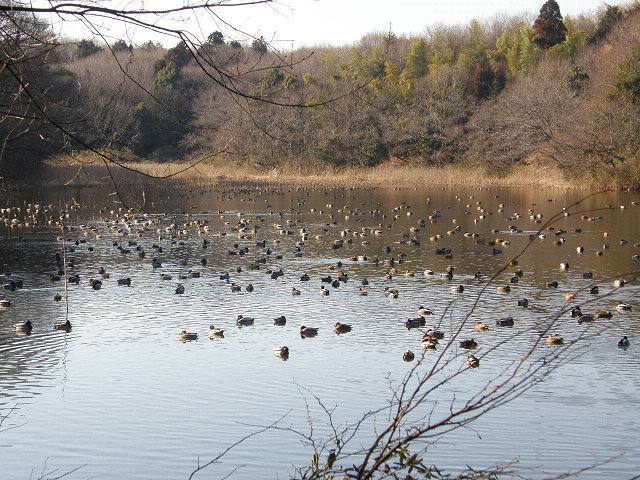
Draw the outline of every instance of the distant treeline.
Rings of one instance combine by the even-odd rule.
[[[562,17],[557,2],[548,0],[537,17],[499,17],[487,22],[472,21],[468,26],[441,26],[428,29],[424,36],[410,38],[389,33],[371,33],[352,46],[307,48],[279,53],[260,37],[247,44],[229,40],[216,31],[198,46],[182,42],[167,50],[151,43],[135,47],[121,40],[109,46],[90,40],[71,42],[52,37],[47,23],[4,13],[0,20],[3,62],[13,68],[0,70],[0,128],[2,173],[23,173],[51,155],[74,155],[90,149],[115,155],[120,159],[144,159],[157,162],[196,159],[222,150],[213,160],[267,169],[284,163],[314,166],[443,165],[462,162],[500,175],[519,163],[554,162],[569,177],[586,177],[599,184],[640,185],[640,3],[624,6],[605,5],[595,16]],[[48,41],[28,43],[37,36]]]

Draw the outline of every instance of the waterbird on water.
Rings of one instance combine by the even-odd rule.
[[[512,326],[514,325],[514,321],[512,317],[505,317],[500,319],[499,318],[496,322],[496,325],[499,326]]]
[[[477,322],[475,325],[475,330],[479,332],[489,331],[489,327],[490,326],[483,322]]]
[[[429,337],[437,339],[443,339],[445,334],[441,331],[432,329],[428,329],[424,334],[424,337]]]
[[[470,355],[466,360],[466,365],[471,368],[475,368],[479,367],[480,363],[480,360],[476,357],[474,355]]]
[[[627,336],[623,336],[617,343],[618,347],[625,348],[629,346],[630,345],[630,341],[628,340]]]
[[[426,320],[422,317],[419,317],[411,319],[411,318],[407,320],[404,324],[407,329],[418,328],[418,327],[426,325]]]
[[[438,340],[437,339],[430,337],[425,338],[421,341],[421,345],[423,350],[434,350],[436,349],[438,344]]]
[[[214,325],[210,325],[209,332],[209,334],[208,332],[210,338],[223,338],[224,336],[224,331],[223,329],[215,328]]]
[[[547,344],[552,345],[560,345],[564,343],[563,338],[559,336],[549,335],[545,340]]]
[[[632,307],[630,304],[622,303],[621,303],[616,306],[616,310],[619,312],[626,312],[631,311]]]
[[[301,336],[306,337],[313,336],[317,335],[319,328],[307,327],[303,325],[300,329],[300,332]]]
[[[345,324],[338,322],[334,325],[334,331],[339,334],[344,333],[350,332],[352,330],[352,326],[348,324]]]
[[[473,339],[469,339],[461,341],[460,342],[460,346],[463,348],[469,349],[476,348],[477,346],[477,342],[472,338]]]
[[[67,318],[66,322],[62,323],[55,323],[54,325],[54,329],[57,330],[63,330],[61,331],[69,332],[72,328],[72,326],[69,320]]]
[[[586,323],[594,321],[594,316],[590,314],[583,314],[577,316],[577,323],[579,324]]]
[[[289,357],[289,349],[286,345],[281,347],[274,347],[273,350],[275,356],[279,358],[285,359]]]
[[[185,341],[196,340],[198,336],[198,333],[188,332],[184,330],[180,332],[180,337],[182,341]]]
[[[25,321],[27,322],[14,324],[15,331],[18,333],[23,333],[30,334],[33,328],[32,322],[29,320]]]
[[[252,325],[254,324],[254,318],[252,317],[245,317],[242,315],[238,315],[236,320],[236,324],[239,326],[243,326]]]

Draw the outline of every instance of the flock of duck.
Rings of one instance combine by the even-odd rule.
[[[213,236],[232,238],[227,249],[215,253],[233,260],[242,258],[247,260],[234,270],[238,274],[244,270],[266,272],[273,281],[285,276],[284,268],[275,265],[285,257],[280,248],[291,248],[287,256],[295,259],[305,255],[305,247],[311,242],[322,242],[324,237],[335,234],[336,238],[327,243],[328,254],[335,257],[341,249],[362,249],[358,255],[345,254],[343,260],[326,266],[327,274],[320,275],[320,296],[326,297],[352,280],[348,265],[364,263],[380,266],[380,281],[391,282],[396,277],[413,278],[417,272],[404,266],[411,255],[410,251],[425,242],[435,245],[445,238],[461,235],[465,239],[473,239],[484,254],[498,256],[513,243],[499,235],[523,233],[514,222],[528,217],[535,231],[542,222],[543,215],[531,208],[525,216],[516,212],[506,217],[508,228],[490,230],[499,237],[492,241],[475,232],[464,232],[456,220],[452,219],[452,228],[442,227],[442,233],[436,233],[443,214],[439,209],[406,227],[396,227],[414,215],[414,209],[403,202],[386,212],[380,202],[374,210],[334,206],[333,202],[346,198],[336,194],[322,207],[314,206],[308,210],[327,219],[324,224],[305,227],[299,213],[306,204],[305,198],[294,201],[295,190],[220,191],[218,197],[220,203],[246,193],[248,203],[264,195],[266,211],[253,215],[215,211],[223,228],[216,233],[208,211],[198,215],[187,212],[156,215],[136,213],[122,209],[99,211],[103,218],[92,224],[71,225],[70,213],[84,208],[75,202],[62,208],[36,204],[0,209],[0,219],[13,239],[19,231],[18,241],[27,241],[29,229],[42,225],[54,226],[64,231],[64,237],[57,238],[65,245],[55,256],[55,273],[48,276],[51,283],[64,279],[69,283],[80,284],[79,274],[70,275],[68,270],[73,268],[73,253],[77,247],[93,250],[95,242],[108,241],[119,255],[136,254],[140,262],[147,262],[146,254],[151,251],[149,268],[154,272],[174,263],[188,271],[177,274],[176,296],[186,292],[184,281],[206,275],[184,260],[167,258],[165,250],[167,244],[180,246],[197,238],[204,252],[211,244]],[[438,328],[427,328],[427,319],[439,317],[435,309],[419,306],[414,317],[403,323],[407,329],[418,329],[422,334],[421,346],[424,351],[436,349],[445,336]],[[506,206],[501,203],[493,212],[471,197],[464,211],[465,216],[475,215],[474,226],[495,214],[504,214]],[[578,305],[569,311],[579,324],[614,316],[612,310],[598,310],[593,314],[584,312]],[[497,293],[509,293],[525,275],[514,259],[509,265],[512,271],[508,282],[495,286]],[[567,232],[549,225],[545,230],[528,236],[542,240],[553,234],[555,245],[562,246],[566,241]],[[290,211],[270,212],[274,192],[276,196],[290,194]],[[99,290],[110,276],[105,267],[100,267],[88,282],[92,289]],[[383,246],[380,257],[370,253],[371,238],[394,237],[394,244]],[[312,276],[305,272],[299,277],[299,285],[291,286],[289,291],[292,296],[306,295],[307,289],[301,287],[312,280]],[[233,293],[241,292],[243,288],[228,272],[216,274]],[[397,286],[387,285],[379,293],[391,299],[397,299],[403,294]],[[29,334],[34,330],[32,320],[14,324],[16,333]],[[448,265],[439,276],[450,283],[459,275],[453,265]],[[369,280],[360,277],[356,294],[365,297],[371,292]],[[345,334],[359,327],[337,321],[333,326],[334,333]],[[472,350],[479,346],[474,338],[460,339],[455,336],[460,348]],[[10,278],[1,287],[9,292],[23,286],[22,279]],[[495,319],[495,327],[512,327],[516,323],[511,315]],[[435,254],[446,260],[454,259],[452,248],[435,247]],[[315,337],[320,328],[302,325],[299,332],[302,337]],[[234,324],[239,327],[254,325],[254,317],[238,315]],[[563,345],[564,337],[547,332],[546,345]],[[225,330],[211,325],[207,336],[212,339],[223,339]],[[287,359],[290,353],[288,346],[273,347],[275,357]],[[182,330],[179,336],[182,341],[198,340],[199,333]],[[469,354],[465,363],[470,369],[480,366],[480,358]],[[474,328],[477,333],[486,332],[492,328],[488,323],[477,321]],[[614,308],[619,314],[632,311],[632,304],[620,303]],[[465,284],[448,286],[452,295],[465,293]],[[53,324],[53,330],[71,331],[71,322]],[[283,314],[273,320],[275,326],[285,326],[288,319]],[[264,225],[268,217],[276,218],[269,236]],[[403,361],[412,362],[416,355],[408,349],[402,355]],[[116,279],[119,286],[132,287],[132,278]],[[476,271],[470,276],[483,283],[488,276]],[[576,293],[566,292],[565,302],[576,302]],[[626,349],[631,343],[625,335],[617,345]],[[558,289],[558,281],[544,283],[544,289]],[[524,298],[517,300],[518,307],[528,308],[530,301]],[[12,300],[2,297],[0,307],[9,309]],[[619,279],[612,284],[615,289],[623,287],[627,280]],[[425,277],[435,277],[436,273],[428,268],[421,272]],[[170,282],[174,276],[164,271],[159,277]],[[582,220],[590,222],[603,218],[583,215]],[[245,292],[254,292],[254,285],[250,283],[243,286]],[[203,256],[199,261],[201,268],[206,269],[208,259]],[[560,262],[562,272],[571,269],[567,261]],[[600,293],[597,284],[587,290],[593,295]],[[595,254],[600,257],[611,245],[606,244]],[[588,280],[593,275],[586,271],[581,277]],[[57,292],[53,301],[60,301],[64,298]],[[585,247],[578,246],[576,252],[583,255]],[[360,226],[369,220],[374,220],[370,226]],[[623,246],[628,240],[619,240]]]

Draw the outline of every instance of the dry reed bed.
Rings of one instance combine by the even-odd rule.
[[[480,169],[453,165],[444,167],[412,167],[402,166],[367,168],[323,169],[286,166],[262,170],[233,165],[200,164],[192,168],[183,163],[127,163],[125,168],[115,166],[109,167],[117,186],[158,184],[162,179],[199,186],[234,184],[279,185],[310,187],[339,187],[358,186],[381,187],[447,187],[466,186],[489,187],[538,187],[561,188],[590,187],[586,183],[577,185],[564,179],[557,168],[547,165],[525,165],[514,168],[510,174],[502,177],[488,175]],[[98,163],[87,164],[52,162],[47,164],[43,172],[44,183],[51,186],[72,185],[104,185],[112,182],[110,173],[105,166]]]

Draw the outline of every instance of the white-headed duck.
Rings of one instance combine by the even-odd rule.
[[[224,331],[223,329],[215,328],[214,325],[210,325],[209,332],[208,334],[210,338],[223,338],[224,336]]]

